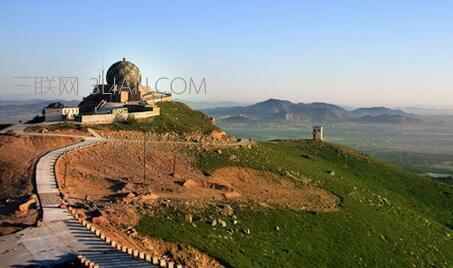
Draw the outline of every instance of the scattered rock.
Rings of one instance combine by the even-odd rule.
[[[169,174],[175,178],[181,178],[182,177],[180,173],[179,175],[179,173],[175,171],[176,172],[171,172],[173,173]]]
[[[77,210],[76,213],[77,213],[79,218],[82,219],[87,219],[87,217],[86,213],[82,210]]]
[[[134,192],[130,192],[127,194],[127,198],[131,198],[136,197],[136,194]]]
[[[275,226],[275,230],[278,231],[280,231],[280,227],[279,226]]]
[[[250,229],[247,228],[243,230],[244,233],[248,235],[250,235],[251,231],[250,233]]]
[[[231,216],[235,213],[234,212],[233,208],[229,205],[227,204],[226,206],[225,204],[224,211],[227,216]]]
[[[203,137],[205,140],[217,143],[232,143],[237,141],[235,137],[227,135],[225,132],[218,130],[214,130],[208,135],[210,136],[205,136]]]
[[[294,173],[291,171],[285,171],[284,170],[283,175],[297,181],[301,181],[300,180],[304,182],[305,184],[305,178],[299,178],[299,174],[298,173]]]
[[[211,223],[211,226],[216,226],[217,224],[217,220],[215,219],[213,219]]]
[[[188,189],[195,188],[200,186],[199,183],[191,179],[187,179],[189,180],[185,180],[183,184],[183,188],[184,187]]]
[[[223,196],[227,199],[231,200],[232,199],[237,199],[241,197],[241,194],[237,192],[233,192],[235,191],[232,192],[228,192],[223,194]]]
[[[328,174],[331,176],[335,176],[336,175],[334,170],[330,170],[329,172],[328,170]]]
[[[226,135],[226,133],[222,131],[217,130],[213,130],[210,134],[211,138],[213,138],[213,139],[218,141],[221,140],[225,139]]]
[[[106,220],[105,216],[101,215],[102,216],[93,217],[92,220],[93,223],[99,225],[103,225],[107,223],[107,218]]]
[[[153,201],[157,199],[158,199],[158,195],[152,193],[148,193],[148,194],[141,195],[139,198],[140,201],[145,202],[149,201]]]
[[[193,217],[192,214],[186,214],[185,216],[185,220],[189,222],[190,223],[194,222],[193,221]]]
[[[226,183],[220,183],[214,182],[216,183],[211,183],[210,188],[217,190],[223,191],[227,191],[232,190],[231,185],[230,185]]]
[[[225,180],[217,178],[215,178],[208,181],[210,188],[223,191],[231,191],[233,190],[233,186],[230,183]]]
[[[300,181],[301,181],[305,184],[310,184],[312,181],[309,179],[305,177],[301,176],[299,177]]]
[[[19,206],[19,211],[23,214],[28,214],[29,209],[31,205],[36,203],[36,200],[33,195],[32,197],[31,197],[26,201],[20,205]]]
[[[119,193],[127,193],[131,192],[135,190],[135,187],[133,183],[126,183],[118,190],[116,191]],[[122,181],[121,183],[123,183]]]
[[[136,236],[137,232],[136,231],[133,227],[128,227],[126,230],[126,234],[129,236]]]
[[[227,226],[226,222],[221,219],[219,219],[218,222],[222,227],[226,227]]]

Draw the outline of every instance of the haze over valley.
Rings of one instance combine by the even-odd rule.
[[[289,101],[270,99],[253,105],[239,106],[226,106],[202,109],[207,114],[215,117],[220,126],[236,136],[246,138],[255,138],[259,140],[308,138],[311,134],[311,126],[320,124],[324,126],[326,139],[329,141],[349,146],[359,150],[367,152],[380,158],[419,172],[435,172],[451,174],[453,170],[453,120],[451,116],[444,114],[449,110],[433,114],[431,109],[428,116],[426,115],[427,109],[408,109],[419,113],[407,112],[401,109],[392,109],[384,107],[364,107],[352,109],[346,109],[338,105],[325,103],[293,103]]]

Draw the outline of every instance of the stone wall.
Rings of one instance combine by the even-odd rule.
[[[154,107],[152,111],[137,112],[133,113],[129,113],[128,115],[128,119],[141,119],[150,117],[157,116],[160,114],[160,108],[158,107]]]
[[[83,124],[110,124],[116,121],[124,121],[128,119],[142,119],[160,115],[160,107],[154,107],[152,111],[137,112],[131,113],[122,113],[118,114],[114,113],[110,114],[99,114],[87,115],[83,115],[79,117],[79,121]]]
[[[169,96],[151,96],[145,97],[146,102],[149,104],[154,104],[160,102],[168,102],[173,101],[171,95],[167,95]]]
[[[83,115],[79,117],[79,121],[83,124],[109,124],[114,122],[116,117],[116,115],[112,114],[95,114],[91,115]]]

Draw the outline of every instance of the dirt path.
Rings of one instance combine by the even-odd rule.
[[[19,205],[28,200],[33,193],[33,185],[32,180],[35,164],[40,157],[49,151],[77,142],[79,139],[66,137],[60,138],[29,136],[0,136],[0,172],[1,176],[0,185],[0,235],[9,234],[35,224],[37,219],[38,214],[35,206],[32,206],[28,211],[23,213],[19,211]]]
[[[40,158],[37,164],[36,177],[37,190],[40,197],[43,214],[43,222],[39,227],[33,228],[28,228],[16,234],[5,236],[0,239],[0,267],[37,265],[38,266],[53,266],[66,263],[74,259],[76,254],[81,254],[104,267],[153,267],[148,263],[135,259],[128,255],[114,249],[84,227],[72,217],[66,208],[59,207],[61,200],[55,199],[47,199],[43,196],[50,194],[57,194],[58,190],[55,179],[55,163],[59,157],[65,153],[78,148],[90,145],[102,140],[97,138],[88,138],[82,142],[67,146],[63,148],[52,151]]]

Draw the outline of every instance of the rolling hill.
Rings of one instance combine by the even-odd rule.
[[[144,216],[138,226],[139,232],[170,241],[189,245],[206,252],[227,267],[420,267],[451,267],[453,258],[453,217],[453,187],[401,169],[348,148],[328,143],[300,140],[296,141],[276,141],[261,143],[251,149],[227,149],[219,153],[215,151],[205,151],[198,157],[198,167],[210,175],[217,170],[232,167],[246,168],[288,176],[297,184],[303,185],[308,181],[333,193],[342,199],[342,207],[338,212],[320,213],[307,211],[301,212],[279,206],[271,206],[250,200],[250,204],[229,201],[235,212],[233,219],[215,211],[216,205],[197,211],[192,211],[194,222],[187,222],[184,210],[168,208],[151,216]],[[212,218],[225,220],[225,227],[211,226]]]
[[[372,107],[360,108],[353,110],[347,110],[342,107],[332,104],[319,102],[309,103],[293,103],[287,100],[269,99],[268,100],[247,106],[238,106],[222,107],[203,109],[203,111],[209,115],[214,116],[221,122],[235,122],[229,119],[240,116],[243,124],[246,118],[254,122],[269,123],[273,123],[277,122],[284,123],[315,123],[338,122],[378,123],[384,123],[395,124],[408,122],[413,123],[421,121],[416,116],[400,110],[391,109],[384,107]]]

